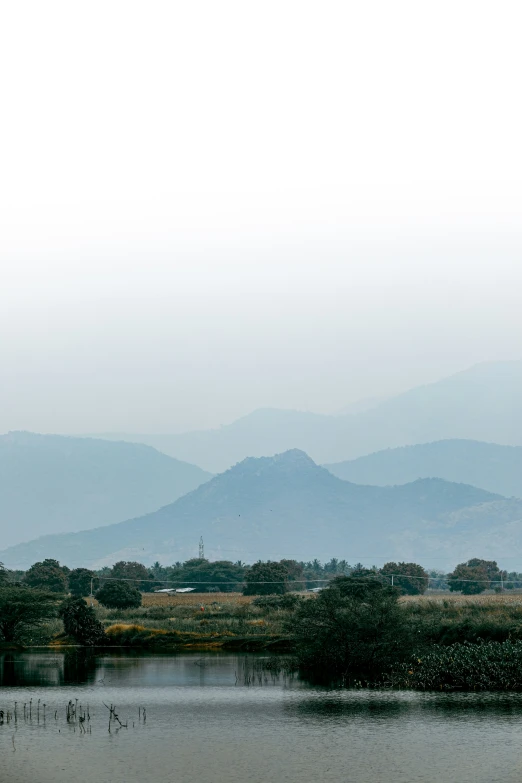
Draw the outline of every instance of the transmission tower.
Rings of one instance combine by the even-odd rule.
[[[203,538],[201,535],[199,543],[199,559],[204,559],[204,545]]]

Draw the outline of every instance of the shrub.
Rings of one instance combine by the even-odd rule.
[[[299,596],[292,593],[288,593],[283,595],[277,595],[259,596],[252,601],[252,606],[258,607],[264,609],[271,610],[275,610],[279,609],[284,610],[294,610],[301,600]]]
[[[83,598],[69,598],[64,601],[59,610],[59,615],[63,621],[65,633],[73,638],[80,644],[90,646],[98,644],[103,640],[104,634],[103,626],[96,618],[93,607],[88,606]]]
[[[141,593],[125,581],[117,580],[115,581],[109,581],[97,592],[95,596],[99,603],[108,608],[117,609],[136,608],[141,605],[142,599]]]
[[[459,643],[444,647],[434,645],[405,664],[400,675],[394,678],[396,684],[411,688],[441,690],[487,690],[518,691],[522,690],[522,641],[506,641],[501,643],[497,642],[486,642],[481,644]]]

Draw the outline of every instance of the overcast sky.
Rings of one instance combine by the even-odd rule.
[[[27,429],[44,432],[165,432],[220,425],[263,405],[332,412],[359,398],[387,394],[433,380],[482,360],[522,358],[522,153],[520,4],[516,2],[284,2],[69,2],[15,2],[5,6],[0,27],[0,335],[0,430]]]

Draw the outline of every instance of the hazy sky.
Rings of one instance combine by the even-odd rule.
[[[0,430],[27,429],[45,432],[172,431],[219,425],[262,405],[332,412],[359,398],[390,393],[449,374],[483,359],[522,358],[522,204],[521,5],[515,2],[271,2],[42,2],[17,1],[4,7],[0,29],[0,374]]]

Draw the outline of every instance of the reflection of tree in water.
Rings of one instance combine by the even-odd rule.
[[[281,665],[272,665],[277,662],[277,658],[271,657],[250,655],[238,655],[235,661],[236,684],[249,686],[274,685],[287,684],[291,682],[295,679],[294,675],[284,664],[284,658],[281,658]]]
[[[54,686],[90,683],[94,681],[98,662],[96,654],[91,650],[74,648],[70,650],[49,653],[7,652],[0,654],[0,687]]]
[[[100,659],[92,649],[80,648],[65,651],[64,656],[64,684],[86,684],[94,682]]]
[[[302,720],[318,721],[323,723],[329,719],[344,720],[348,723],[355,721],[360,725],[369,719],[377,721],[410,718],[415,715],[420,719],[432,718],[436,720],[454,721],[459,723],[468,720],[471,715],[474,721],[480,716],[489,721],[492,717],[513,718],[519,720],[522,701],[519,694],[487,694],[465,693],[421,695],[413,692],[390,692],[347,690],[335,691],[317,688],[315,694],[309,698],[292,701],[285,704],[285,710]]]

